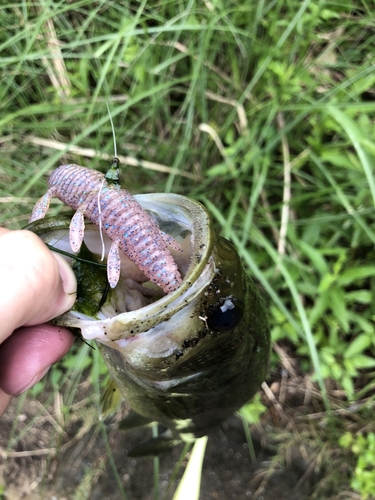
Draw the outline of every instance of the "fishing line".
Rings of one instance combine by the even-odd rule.
[[[104,259],[105,253],[105,247],[103,235],[102,226],[101,209],[100,198],[102,190],[105,181],[104,177],[103,180],[100,186],[98,193],[97,201],[98,207],[98,212],[99,216],[98,218],[99,226],[99,230],[102,248],[101,261],[105,260]]]
[[[99,225],[99,230],[102,248],[101,261],[104,261],[105,253],[105,247],[103,235],[101,213],[102,215],[101,208],[100,200],[102,189],[105,181],[104,177],[98,192],[97,202],[98,204],[98,211],[99,215],[98,219]],[[107,100],[105,100],[106,105],[111,125],[113,135],[114,149],[114,156],[117,157],[117,149],[115,131],[113,122],[110,111],[109,105]]]

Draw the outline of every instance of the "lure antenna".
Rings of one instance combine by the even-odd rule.
[[[119,177],[119,160],[117,156],[117,148],[115,132],[114,126],[110,111],[109,105],[107,100],[105,100],[112,129],[114,146],[114,157],[111,166],[106,173],[105,176],[106,181],[110,184],[120,186]]]

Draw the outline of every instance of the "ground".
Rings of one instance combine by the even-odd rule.
[[[53,395],[45,393],[37,399],[26,396],[20,413],[17,409],[20,401],[14,400],[1,421],[0,454],[0,483],[4,484],[4,498],[8,500],[45,500],[122,499],[121,486],[126,493],[128,500],[154,500],[154,463],[151,457],[132,459],[126,455],[137,443],[147,440],[151,435],[151,429],[140,429],[125,434],[117,431],[117,423],[128,410],[125,404],[105,426],[98,421],[97,406],[91,403],[90,386],[88,381],[81,383],[69,415],[61,414],[61,398],[58,392]],[[297,375],[290,377],[284,369],[267,382],[262,391],[262,400],[268,407],[259,424],[250,427],[256,455],[256,464],[252,463],[241,419],[234,415],[210,435],[204,460],[201,490],[201,500],[255,499],[262,500],[302,500],[317,497],[317,486],[321,481],[324,469],[319,467],[315,447],[299,438],[302,428],[315,410],[321,411],[322,406],[313,385]],[[174,470],[183,449],[182,444],[160,458],[159,471],[159,499],[171,499],[186,464],[189,454],[182,461],[182,467],[173,480]],[[118,477],[113,474],[113,465],[117,467]],[[336,498],[359,498],[341,495]]]

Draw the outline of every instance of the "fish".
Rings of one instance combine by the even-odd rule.
[[[113,241],[113,235],[100,233],[100,228],[91,220],[86,221],[81,250],[75,255],[71,254],[70,237],[71,216],[62,215],[35,219],[25,228],[36,233],[54,250],[65,253],[77,276],[79,287],[78,299],[70,311],[54,319],[53,323],[79,331],[85,341],[95,341],[108,368],[112,381],[110,390],[118,391],[131,407],[133,412],[119,425],[124,430],[159,421],[167,430],[163,435],[139,446],[129,454],[136,456],[161,453],[182,441],[189,442],[208,434],[253,397],[266,377],[270,353],[270,331],[266,304],[255,283],[244,268],[236,248],[216,231],[211,217],[206,208],[196,200],[174,193],[134,194],[134,199],[156,224],[159,230],[178,243],[169,249],[181,278],[180,284],[172,290],[163,290],[139,267],[134,259],[120,251],[120,276],[115,288],[108,287],[105,262],[101,263],[102,244],[107,260]]]

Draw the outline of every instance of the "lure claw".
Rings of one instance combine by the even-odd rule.
[[[70,225],[70,243],[71,247],[74,252],[78,252],[80,249],[83,241],[85,224],[84,223],[84,216],[83,211],[80,209],[76,211],[76,212],[72,218]]]
[[[109,283],[111,288],[115,288],[118,282],[120,277],[121,261],[119,251],[119,241],[115,240],[112,244],[108,255],[107,264],[107,274]]]
[[[55,193],[54,194],[55,189],[49,189],[46,194],[42,196],[35,205],[29,219],[29,223],[33,222],[40,219],[44,218],[48,210],[50,203],[51,199]]]

